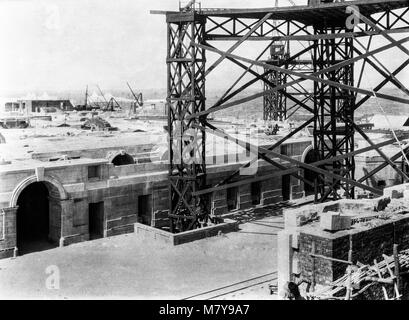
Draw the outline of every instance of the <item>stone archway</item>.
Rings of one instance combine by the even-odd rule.
[[[44,175],[43,177],[39,177],[36,175],[28,177],[19,183],[13,191],[12,194],[9,205],[9,207],[16,207],[18,198],[22,191],[29,185],[35,182],[44,182],[48,189],[50,193],[50,197],[58,198],[61,200],[66,200],[68,197],[66,192],[64,188],[60,182],[54,177],[49,175]]]
[[[306,158],[310,151],[314,150],[313,147],[313,145],[309,145],[303,152],[301,158],[301,162],[304,162],[305,163]]]
[[[129,154],[124,151],[126,150],[121,150],[117,152],[112,152],[108,153],[107,157],[106,157],[110,163],[114,164],[114,166],[118,166],[135,164],[135,161],[133,157]]]
[[[119,166],[135,164],[135,162],[134,158],[130,155],[126,153],[122,154],[119,154],[113,158],[114,159],[110,162],[115,166]]]
[[[59,245],[62,234],[62,228],[63,214],[62,201],[67,200],[67,193],[61,184],[56,178],[49,176],[41,177],[37,176],[31,176],[25,179],[14,189],[10,202],[10,207],[17,207],[16,213],[15,239],[19,254],[49,249]]]

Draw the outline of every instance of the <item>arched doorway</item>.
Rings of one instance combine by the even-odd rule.
[[[314,149],[313,148],[309,148],[305,155],[304,160],[303,162],[307,164],[313,163],[317,161],[317,156]],[[304,169],[304,178],[309,181],[313,183],[317,175],[315,172],[308,169]],[[305,183],[304,184],[304,188],[305,194],[306,196],[315,194],[314,186],[309,185]]]
[[[112,159],[112,164],[114,164],[116,166],[120,166],[133,164],[135,163],[134,158],[130,155],[126,153],[120,154],[119,154]]]
[[[46,250],[57,246],[57,244],[53,243],[49,240],[50,228],[50,207],[50,194],[48,182],[33,182],[28,185],[22,190],[17,199],[17,204],[18,208],[17,213],[17,246],[20,255],[23,254],[38,251]]]

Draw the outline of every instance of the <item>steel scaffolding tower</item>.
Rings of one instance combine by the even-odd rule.
[[[347,154],[354,151],[354,129],[352,125],[354,118],[355,96],[353,91],[332,86],[327,83],[314,81],[314,146],[320,160],[334,158],[338,155]],[[320,79],[338,83],[353,87],[354,83],[354,63],[326,72],[324,71],[343,61],[347,61],[353,59],[353,38],[340,38],[338,39],[318,39],[314,45],[314,57],[313,61],[314,73],[320,73]],[[320,195],[324,198],[330,197],[336,199],[343,197],[354,198],[354,187],[346,180],[342,181],[336,178],[319,175],[317,179]],[[354,157],[349,157],[324,164],[324,169],[354,181]],[[340,28],[315,28],[315,35],[328,35],[347,31]]]
[[[187,230],[198,227],[200,223],[206,223],[208,218],[207,205],[203,197],[196,197],[191,194],[203,188],[206,184],[205,141],[205,131],[193,128],[192,124],[204,124],[201,118],[188,118],[188,116],[205,110],[205,66],[206,58],[204,49],[193,46],[192,43],[202,43],[205,31],[205,17],[197,15],[194,11],[184,20],[168,18],[168,51],[167,55],[168,73],[168,91],[167,95],[169,146],[169,201],[169,215],[171,222],[170,228],[172,232]]]
[[[264,82],[264,89],[266,93],[263,98],[263,119],[267,121],[272,120],[277,121],[281,121],[286,119],[286,100],[284,96],[279,92],[275,91],[271,92],[270,90],[276,86],[284,84],[286,80],[286,76],[277,71],[273,71],[267,75],[267,80],[274,85],[272,87],[268,82]],[[285,60],[285,44],[272,44],[270,47],[270,59],[266,62],[272,65],[280,66],[281,62]],[[265,72],[268,72],[268,69],[265,69]]]
[[[408,42],[409,22],[409,1],[395,0],[360,0],[337,3],[320,3],[313,6],[301,6],[254,9],[205,9],[201,8],[181,11],[155,11],[151,13],[166,15],[168,27],[168,114],[170,163],[169,168],[170,215],[173,232],[187,230],[204,225],[211,218],[208,207],[208,196],[218,191],[229,188],[231,180],[238,172],[214,186],[207,186],[206,179],[205,146],[207,133],[214,134],[234,142],[256,155],[256,160],[251,161],[244,166],[261,159],[278,168],[277,172],[262,177],[248,178],[234,183],[235,186],[290,174],[308,184],[299,171],[309,170],[317,174],[314,182],[316,202],[343,197],[353,198],[355,187],[377,194],[382,194],[381,190],[366,185],[365,181],[389,164],[407,181],[407,176],[392,162],[399,157],[399,153],[390,159],[381,151],[381,147],[392,142],[376,144],[354,123],[354,112],[372,97],[407,104],[409,91],[396,77],[409,65],[409,50],[402,46]],[[267,101],[271,97],[285,99],[295,111],[299,109],[311,115],[307,121],[269,147],[254,147],[230,136],[207,122],[208,114],[234,107],[261,97]],[[253,78],[240,85],[237,79],[215,104],[205,108],[205,80],[210,72],[216,72],[218,66],[226,60],[243,69],[243,73]],[[311,124],[314,129],[314,146],[317,161],[308,164],[275,151],[278,146]],[[375,150],[386,162],[356,181],[355,176],[354,156],[369,150]],[[257,41],[267,44],[257,59],[244,57],[233,53],[239,46],[248,41]],[[375,55],[392,49],[399,49],[404,60],[395,70],[389,71]],[[262,58],[263,54],[268,53],[274,43],[287,42],[290,48],[278,63],[269,61],[271,57]],[[368,65],[384,79],[371,90],[367,89],[363,79]],[[252,94],[244,98],[236,96],[260,80],[265,84],[263,92]],[[383,87],[390,82],[405,94],[401,97],[380,92]],[[368,141],[369,147],[354,151],[354,134],[358,134]],[[216,55],[216,61],[205,69],[205,54]],[[217,49],[218,42],[235,42],[228,50]],[[280,110],[271,113],[269,108],[267,117],[289,117]],[[382,38],[387,43],[375,47],[372,38]],[[352,18],[357,22],[350,28],[345,22]],[[284,167],[277,159],[289,163],[290,167]]]

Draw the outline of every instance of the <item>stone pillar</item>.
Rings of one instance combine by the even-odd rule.
[[[282,192],[282,183],[281,178],[276,178],[278,179],[272,179],[266,180],[261,182],[261,204],[264,205],[268,205],[283,201]]]
[[[0,239],[0,258],[4,258],[13,256],[17,256],[18,249],[17,248],[17,212],[18,206],[15,207],[1,208],[2,219],[2,223],[0,225],[2,237],[1,235]]]
[[[303,198],[305,197],[304,184],[302,181],[292,176],[291,178],[290,185],[291,190],[290,195],[290,200],[294,200]],[[303,174],[302,170],[300,170],[296,173],[300,176],[303,176]]]
[[[110,174],[110,164],[108,163],[106,164],[102,164],[100,168],[102,169],[100,169],[101,171],[101,176],[100,174],[101,180],[105,180],[109,178]]]
[[[107,237],[109,236],[108,227],[108,221],[112,219],[114,214],[115,206],[112,205],[112,198],[106,198],[102,201],[104,201],[104,213],[103,225],[104,223],[103,230],[103,237]],[[136,199],[136,209],[137,207],[137,203],[138,203]],[[88,225],[88,232],[89,232],[89,223]],[[88,237],[89,237],[89,233],[88,233]]]
[[[64,200],[59,200],[59,204],[61,209],[60,214],[61,218],[60,233],[59,245],[61,247],[65,245],[65,237],[72,235],[73,223],[73,199],[68,199]]]
[[[293,235],[287,231],[283,230],[277,234],[277,265],[278,287],[277,286],[279,298],[283,296],[283,288],[287,282],[292,281],[293,267],[293,254],[292,239]]]
[[[239,205],[241,210],[243,210],[252,207],[251,185],[252,184],[246,184],[248,185],[243,185],[239,187]]]
[[[219,216],[228,212],[227,207],[226,196],[227,198],[227,191],[225,190],[220,190],[216,192],[213,192],[212,196],[211,207],[211,214],[214,216]]]

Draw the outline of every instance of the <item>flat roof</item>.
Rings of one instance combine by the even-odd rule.
[[[81,159],[75,159],[71,160],[50,162],[42,161],[34,159],[28,159],[24,161],[15,161],[10,164],[6,164],[0,165],[0,175],[9,174],[24,171],[30,171],[38,167],[51,168],[55,169],[64,168],[72,166],[95,165],[104,164],[109,161],[105,159],[97,159],[83,158]]]
[[[155,143],[158,136],[148,132],[144,133],[114,132],[111,134],[108,132],[88,132],[72,136],[56,135],[47,136],[40,134],[47,131],[47,129],[51,131],[49,127],[44,129],[37,129],[38,135],[23,137],[21,135],[25,132],[32,134],[35,129],[7,129],[16,131],[21,130],[20,139],[16,137],[8,142],[9,136],[5,136],[7,143],[0,145],[0,156],[2,156],[7,160],[31,159],[34,156],[53,154],[70,154],[73,152],[83,152],[87,151],[114,148],[118,149],[136,146],[149,146]],[[61,133],[71,128],[53,128],[55,132]],[[167,138],[163,133],[163,141]],[[5,129],[4,133],[9,133]]]
[[[164,11],[152,10],[150,14],[164,14],[168,17],[178,18],[177,16],[183,17],[190,16],[194,14],[206,17],[230,17],[260,19],[264,17],[267,13],[273,13],[269,20],[290,20],[297,21],[310,26],[323,24],[325,21],[327,25],[337,25],[344,24],[346,19],[350,14],[346,13],[346,8],[351,5],[357,6],[363,16],[368,16],[373,14],[395,9],[404,8],[409,6],[409,1],[405,0],[361,0],[357,1],[353,1],[330,3],[322,3],[318,5],[310,6],[306,5],[298,6],[278,7],[256,8],[216,8],[202,9],[195,12]]]

